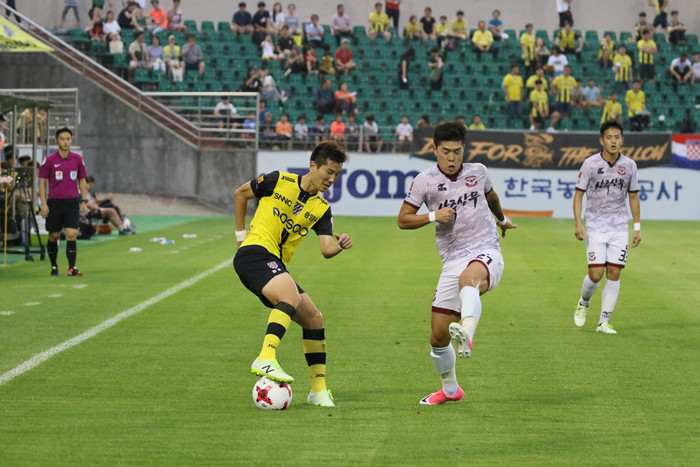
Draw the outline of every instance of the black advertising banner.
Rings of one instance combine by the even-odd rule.
[[[602,149],[599,140],[599,135],[594,133],[529,133],[498,131],[469,131],[465,143],[464,162],[480,162],[488,167],[551,170],[579,169],[584,160]],[[634,160],[639,168],[673,164],[671,149],[671,135],[664,133],[625,133],[622,153]],[[428,128],[414,129],[413,156],[429,160],[437,160],[432,152],[433,138],[433,128]]]

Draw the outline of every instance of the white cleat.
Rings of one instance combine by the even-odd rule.
[[[456,322],[454,322],[449,325],[449,333],[452,339],[458,346],[458,353],[460,358],[469,358],[471,354],[472,350],[472,340],[462,325]]]
[[[574,321],[576,326],[581,327],[585,324],[588,307],[581,304],[581,302],[578,302],[574,315]]]
[[[317,393],[309,393],[307,399],[307,403],[318,406],[325,407],[335,407],[332,394],[329,390],[322,390]]]
[[[608,334],[615,334],[617,333],[609,323],[602,323],[597,326],[596,331],[601,333]]]

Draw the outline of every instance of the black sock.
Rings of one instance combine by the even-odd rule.
[[[47,250],[48,254],[52,267],[57,267],[58,242],[57,241],[53,242],[48,241],[50,242],[47,242]]]
[[[75,265],[77,253],[77,248],[76,241],[67,241],[66,251],[66,255],[68,260],[69,265],[69,269],[74,269]]]

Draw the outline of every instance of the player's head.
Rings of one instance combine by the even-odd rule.
[[[71,145],[72,141],[72,132],[68,127],[63,127],[56,130],[55,136],[59,149],[64,151],[69,149]]]
[[[343,167],[343,163],[347,161],[348,157],[343,148],[338,145],[335,141],[325,141],[318,144],[314,149],[310,158],[310,168],[309,172],[311,185],[311,190],[323,192],[327,191],[339,177]]]
[[[639,91],[641,89],[642,85],[642,81],[639,79],[635,79],[633,83],[633,88],[635,91]]]
[[[618,97],[618,93],[614,91],[610,93],[610,99],[613,103],[616,102],[617,102]]]
[[[433,149],[438,161],[438,166],[442,172],[449,176],[457,174],[461,168],[464,151],[464,143],[466,136],[466,129],[464,125],[457,122],[444,121],[435,126],[433,136]]]
[[[618,53],[621,55],[625,55],[627,50],[626,45],[622,44],[620,44],[618,48]]]
[[[600,142],[603,147],[605,152],[612,156],[616,156],[619,154],[623,141],[623,129],[621,124],[614,120],[608,120],[601,124],[600,131]]]

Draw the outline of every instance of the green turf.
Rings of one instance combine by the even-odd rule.
[[[285,412],[262,412],[252,404],[249,365],[258,353],[268,313],[240,283],[230,266],[153,305],[87,341],[56,356],[0,387],[0,465],[79,465],[94,464],[167,465],[258,464],[531,465],[621,464],[626,465],[697,465],[700,461],[700,346],[696,335],[700,325],[697,253],[698,222],[644,222],[642,246],[631,251],[612,322],[620,333],[614,337],[594,333],[601,292],[593,299],[589,321],[583,329],[574,327],[572,314],[586,267],[583,243],[575,240],[571,220],[519,219],[520,228],[502,241],[506,267],[500,286],[483,297],[483,311],[471,360],[458,362],[457,375],[467,395],[462,403],[435,407],[418,406],[417,400],[440,387],[428,354],[430,305],[440,266],[431,230],[400,231],[392,218],[336,218],[335,230],[352,234],[355,246],[332,260],[323,260],[313,235],[301,246],[289,269],[324,313],[328,344],[328,382],[338,405],[334,410],[304,405],[309,386],[299,327],[291,326],[278,353],[286,371],[295,376],[293,405]],[[79,266],[86,274],[81,278],[49,278],[47,263],[22,263],[0,269],[2,296],[0,320],[0,375],[25,360],[232,257],[235,249],[232,218],[207,218],[150,230],[149,234],[117,238],[111,242],[79,243]],[[175,246],[148,243],[151,236],[175,238]],[[183,233],[197,233],[197,239],[181,239]],[[142,253],[129,253],[131,247],[142,247]]]

